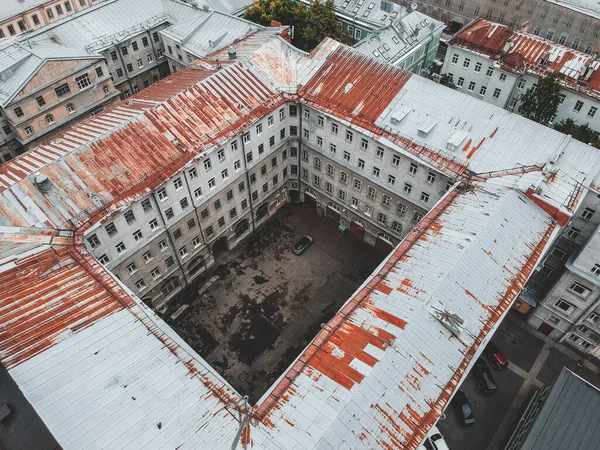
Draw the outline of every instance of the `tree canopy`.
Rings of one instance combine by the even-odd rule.
[[[323,3],[319,0],[315,0],[309,5],[291,0],[254,0],[253,6],[245,8],[244,18],[262,25],[269,26],[272,20],[278,21],[284,25],[294,26],[294,35],[292,41],[293,45],[305,51],[310,51],[318,45],[326,36],[345,43],[349,43],[348,37],[343,32],[339,22],[335,15],[333,0],[327,0]]]
[[[588,124],[584,124],[578,125],[574,120],[567,118],[554,125],[555,129],[565,134],[570,134],[575,139],[593,146],[600,149],[600,140],[597,132],[592,129]]]
[[[521,100],[522,102],[518,112],[523,116],[542,124],[548,124],[556,113],[560,102],[560,85],[554,73],[539,79],[538,83],[526,91]]]

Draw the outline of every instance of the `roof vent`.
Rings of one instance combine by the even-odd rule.
[[[436,310],[435,315],[436,319],[440,321],[444,327],[450,331],[454,336],[459,337],[463,329],[464,321],[462,318],[455,313],[447,310]]]
[[[202,9],[204,12],[208,12],[209,10],[209,6],[207,4],[203,4]]]
[[[461,130],[456,130],[454,134],[448,139],[446,147],[448,150],[452,150],[452,151],[456,150],[468,135],[467,131]]]
[[[382,0],[380,6],[381,10],[386,12],[391,13],[393,9],[393,7],[392,3],[384,0]]]
[[[237,58],[236,50],[232,47],[229,47],[228,52],[229,60],[233,60]]]
[[[36,186],[41,192],[46,193],[51,191],[52,187],[52,183],[46,175],[38,173],[35,177],[35,184]]]
[[[436,126],[437,122],[434,118],[429,118],[419,126],[418,131],[420,135],[428,135],[431,130]]]

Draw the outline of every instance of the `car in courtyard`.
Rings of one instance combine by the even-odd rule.
[[[472,408],[469,403],[465,393],[460,388],[455,395],[452,401],[461,421],[466,425],[472,425],[475,423],[475,419]]]
[[[479,358],[476,362],[474,366],[472,371],[478,386],[481,391],[486,394],[491,394],[497,391],[497,386],[495,380],[489,367],[487,363],[483,358]]]
[[[433,426],[428,437],[425,438],[420,447],[419,445],[419,450],[420,450],[424,447],[427,450],[450,450],[443,436],[437,428],[436,426]]]
[[[309,235],[305,235],[298,240],[294,246],[293,249],[294,254],[299,255],[303,253],[313,242],[313,238]]]
[[[500,350],[494,343],[490,341],[484,350],[484,354],[495,370],[501,370],[508,366],[508,361],[505,356]]]

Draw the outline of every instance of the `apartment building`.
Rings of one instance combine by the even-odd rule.
[[[506,26],[493,23],[479,18],[466,26],[449,41],[442,72],[449,75],[459,90],[469,95],[513,112],[518,112],[523,94],[542,77],[550,73],[557,72],[561,87],[561,101],[552,123],[558,123],[565,119],[571,119],[580,124],[587,124],[596,131],[600,132],[600,115],[595,115],[600,105],[600,61],[597,53],[590,55],[525,32],[513,30]]]
[[[17,35],[27,31],[36,29],[57,21],[97,4],[105,0],[4,0],[0,6],[0,38],[8,37]]]
[[[287,32],[288,27],[264,28],[224,12],[218,12],[207,5],[201,8],[174,0],[148,0],[140,10],[137,0],[118,0],[104,3],[22,36],[0,42],[0,107],[3,114],[0,118],[0,158],[5,161],[14,157],[42,138],[47,140],[67,123],[98,113],[118,97],[126,98],[182,67],[170,62],[168,56],[179,63],[185,58],[186,63],[224,47],[253,33],[269,30],[275,35]],[[216,6],[225,9],[240,10],[239,2],[226,5],[217,2]],[[86,81],[77,80],[91,63],[91,71]],[[121,18],[118,22],[112,19],[117,16]],[[59,109],[50,111],[52,105]],[[188,45],[182,52],[181,45]]]
[[[409,4],[392,23],[370,33],[356,44],[354,46],[358,51],[377,60],[383,61],[417,74],[423,69],[427,69],[435,60],[441,35],[445,25],[441,22],[431,18],[415,10]]]
[[[1,361],[64,448],[81,448],[93,442],[114,447],[158,445],[175,448],[187,445],[210,448],[256,446],[351,447],[418,447],[446,407],[541,259],[545,258],[560,232],[597,191],[600,162],[598,150],[522,117],[364,55],[327,38],[310,55],[297,50],[279,36],[257,33],[218,51],[62,133],[59,138],[43,144],[0,167],[0,281],[9,288],[0,292],[7,338],[0,343]],[[263,222],[287,199],[302,200],[364,240],[386,251],[403,239],[255,406],[251,406],[144,303],[160,305]],[[351,412],[362,406],[367,413],[357,420]],[[420,395],[405,396],[408,388]],[[354,347],[359,358],[346,352]]]
[[[591,53],[598,47],[598,38],[600,34],[600,25],[598,21],[600,14],[600,8],[598,4],[589,0],[567,0],[558,2],[545,0],[490,0],[478,1],[456,0],[425,0],[418,3],[420,11],[434,18],[445,22],[452,32],[456,32],[476,18],[480,18],[519,29],[525,24],[533,34],[552,41],[557,42]]]

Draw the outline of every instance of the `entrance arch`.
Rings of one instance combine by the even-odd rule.
[[[365,232],[365,226],[364,222],[360,219],[353,219],[350,225],[350,233],[359,239],[364,240]]]
[[[216,240],[212,247],[213,257],[216,264],[222,264],[225,262],[226,256],[229,250],[228,246],[227,237],[223,236]]]
[[[312,208],[313,212],[316,211],[316,203],[317,205],[316,198],[316,193],[310,188],[306,188],[304,192],[304,202]]]
[[[326,217],[329,218],[333,220],[337,223],[339,223],[341,215],[341,211],[339,207],[332,202],[329,202],[326,209]]]
[[[194,275],[197,272],[204,267],[204,259],[202,255],[197,255],[189,262],[188,266],[188,270],[190,274],[190,275]]]
[[[382,232],[380,232],[377,237],[375,244],[375,248],[383,253],[387,255],[392,251],[393,247],[392,241],[392,237]]]
[[[258,221],[265,217],[268,213],[268,204],[265,202],[264,202],[257,208],[256,213],[256,220]]]
[[[238,221],[236,225],[235,226],[235,234],[236,238],[238,238],[243,235],[247,231],[249,227],[249,223],[248,219],[243,219],[239,221]]]

